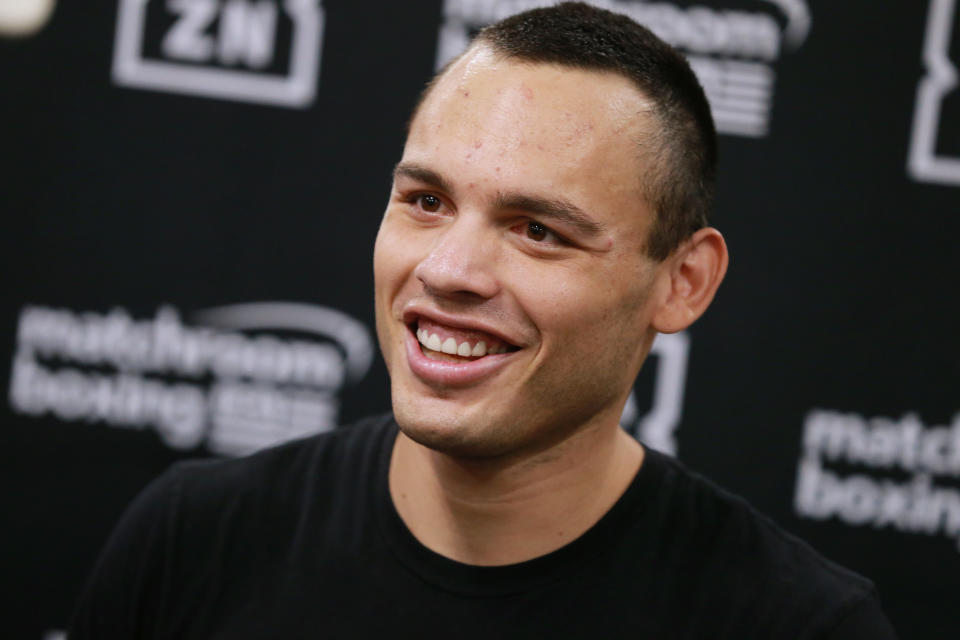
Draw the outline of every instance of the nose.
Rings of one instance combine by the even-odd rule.
[[[462,212],[442,230],[428,253],[415,269],[414,274],[430,294],[445,297],[476,297],[484,299],[493,298],[501,288],[495,272],[496,256],[494,232],[486,227],[481,220],[473,220],[466,212]]]

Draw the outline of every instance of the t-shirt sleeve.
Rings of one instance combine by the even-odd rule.
[[[179,476],[175,466],[148,485],[126,510],[104,547],[74,611],[68,634],[69,640],[128,638],[155,638],[155,625],[165,592],[167,565],[170,561],[172,521],[179,488]]]
[[[897,636],[892,626],[881,608],[878,598],[875,593],[870,593],[841,618],[835,626],[823,636],[823,640],[897,640]]]

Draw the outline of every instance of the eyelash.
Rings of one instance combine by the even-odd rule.
[[[511,227],[511,230],[524,235],[537,245],[546,246],[552,244],[560,246],[570,246],[572,243],[550,227],[535,220],[529,220],[529,219]],[[431,211],[425,208],[422,203],[422,199],[429,198],[436,200],[438,209],[444,206],[443,200],[437,196],[431,193],[416,192],[406,196],[405,201],[427,214],[432,215],[437,215],[439,211]],[[530,237],[529,232],[532,225],[539,227],[546,235],[545,239],[539,240]]]
[[[431,198],[437,201],[438,209],[444,206],[443,200],[437,196],[431,193],[416,192],[410,194],[404,198],[405,202],[430,215],[437,215],[439,211],[430,211],[423,206],[421,201],[426,198]]]
[[[549,227],[535,220],[526,220],[510,229],[517,229],[517,233],[522,233],[537,245],[548,245],[553,244],[561,246],[569,246],[571,242]],[[546,235],[545,239],[537,240],[530,236],[531,228],[534,225],[540,228]]]

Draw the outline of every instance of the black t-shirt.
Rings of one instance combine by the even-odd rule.
[[[150,485],[128,510],[110,540],[81,599],[69,636],[72,640],[126,638],[172,639],[335,638],[731,638],[810,638],[882,640],[894,637],[870,582],[830,562],[734,497],[650,448],[635,479],[612,509],[580,538],[545,556],[509,566],[477,567],[452,561],[423,547],[401,521],[388,494],[387,473],[397,427],[390,415],[271,449],[244,459],[180,463]]]

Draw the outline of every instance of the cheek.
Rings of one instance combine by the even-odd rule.
[[[573,269],[563,270],[552,268],[539,273],[527,272],[514,289],[522,292],[518,297],[527,314],[538,328],[545,342],[564,341],[564,349],[575,348],[591,339],[590,327],[595,325],[604,312],[604,294],[602,290],[605,284],[596,282]]]
[[[385,295],[391,295],[412,271],[417,262],[417,255],[416,244],[408,233],[404,233],[401,226],[392,221],[391,217],[388,213],[380,227],[374,247],[374,267],[375,287],[378,299]]]
[[[562,272],[545,273],[537,277],[527,277],[521,303],[541,333],[550,350],[562,349],[569,354],[583,354],[605,349],[628,348],[623,342],[635,343],[643,334],[646,318],[645,308],[648,297],[648,287],[638,282],[624,280],[619,274],[600,269],[594,270],[569,269]]]
[[[402,239],[402,233],[398,232],[397,225],[385,217],[377,236],[373,253],[375,289],[375,303],[376,329],[381,351],[388,371],[392,371],[393,357],[396,349],[401,349],[403,345],[402,333],[396,321],[402,302],[402,290],[412,271],[410,264],[413,259],[410,253],[410,244]]]
[[[378,336],[384,356],[389,360],[389,344],[395,342],[391,335],[394,331],[394,320],[399,312],[398,303],[402,304],[399,295],[412,269],[408,265],[412,258],[408,254],[410,247],[399,239],[395,229],[385,220],[380,229],[375,243],[373,256],[376,324]]]

